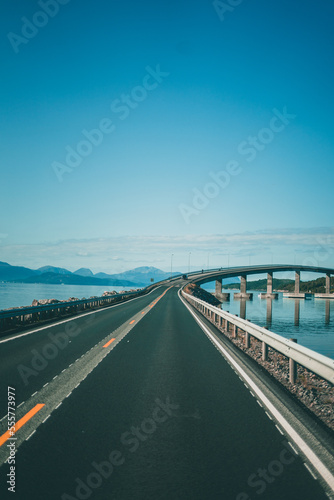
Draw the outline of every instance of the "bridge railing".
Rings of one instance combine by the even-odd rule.
[[[245,331],[245,347],[250,347],[250,336],[253,336],[262,342],[262,359],[266,362],[268,355],[268,346],[287,357],[289,360],[290,371],[289,378],[291,383],[295,383],[296,379],[296,363],[300,365],[334,385],[334,360],[303,346],[299,345],[292,341],[239,317],[227,312],[223,311],[217,307],[182,291],[182,295],[188,302],[194,306],[204,315],[208,315],[216,323],[224,329],[229,331],[229,326],[233,324],[233,329],[232,336],[236,338],[238,329]]]

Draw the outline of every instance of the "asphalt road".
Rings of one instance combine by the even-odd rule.
[[[231,500],[261,499],[266,500],[322,500],[328,498],[318,481],[313,478],[300,456],[295,454],[288,441],[241,380],[211,342],[178,297],[178,287],[161,287],[149,295],[95,314],[90,323],[87,316],[72,321],[81,331],[75,336],[67,334],[71,341],[41,368],[25,380],[19,372],[18,365],[32,366],[32,348],[42,354],[46,342],[52,343],[49,333],[65,332],[65,324],[43,330],[12,341],[1,343],[1,417],[7,412],[3,404],[8,384],[15,389],[17,405],[25,401],[17,410],[17,421],[38,405],[42,405],[17,433],[15,464],[16,500],[81,499],[126,500],[130,499]],[[4,462],[0,469],[0,498],[13,498],[13,494],[7,492],[6,475],[9,471],[9,464]],[[0,446],[0,463],[4,461],[7,442]],[[3,419],[0,437],[6,431],[7,421]]]

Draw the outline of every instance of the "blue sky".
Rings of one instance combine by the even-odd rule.
[[[242,0],[234,7],[209,1],[88,1],[68,0],[45,2],[18,0],[3,5],[0,23],[2,65],[1,90],[1,183],[0,260],[36,268],[48,264],[74,269],[89,266],[93,271],[117,272],[147,264],[169,270],[172,255],[174,268],[187,269],[189,261],[192,268],[269,263],[293,263],[334,267],[333,182],[334,178],[333,115],[333,1]]]

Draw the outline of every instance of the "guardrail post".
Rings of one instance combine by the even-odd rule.
[[[229,332],[229,324],[230,324],[228,320],[225,320],[225,326],[226,332]]]
[[[245,347],[248,348],[250,347],[250,336],[249,332],[245,331],[245,339],[244,344],[245,342]]]
[[[264,342],[262,342],[262,359],[263,361],[267,361],[268,359],[268,345]]]
[[[293,359],[289,358],[289,379],[290,383],[295,384],[297,377],[297,364]],[[297,343],[297,339],[292,338],[288,339],[293,342]]]

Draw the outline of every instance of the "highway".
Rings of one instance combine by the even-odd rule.
[[[212,342],[179,295],[181,280],[176,280],[161,286],[145,296],[92,313],[1,339],[0,400],[0,498],[14,498],[7,483],[10,464],[5,462],[10,452],[9,443],[15,443],[15,496],[17,500],[75,499],[128,500],[170,499],[189,500],[247,500],[259,498],[265,500],[322,500],[334,497],[326,480],[314,471],[275,415],[271,415],[247,381],[217,347],[229,345],[205,319],[200,319],[203,325],[217,337],[219,345]],[[332,465],[333,436],[313,422],[279,387],[272,387],[280,412],[294,417],[304,440],[311,425],[317,448],[323,446],[322,456]],[[231,348],[230,355],[256,380],[261,378],[264,392],[273,383],[258,369]],[[17,430],[12,437],[7,432],[7,397],[8,385],[15,394]]]

